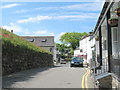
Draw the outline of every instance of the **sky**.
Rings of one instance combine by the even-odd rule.
[[[13,30],[14,33],[20,36],[54,36],[55,38],[55,42],[59,42],[59,40],[60,36],[67,32],[81,32],[79,33],[87,32],[87,33],[92,31],[93,30],[95,26],[102,8],[103,4],[103,2],[2,2],[2,4],[0,4],[0,8],[2,9],[2,25],[0,25],[0,27],[2,27],[10,31],[11,30]]]

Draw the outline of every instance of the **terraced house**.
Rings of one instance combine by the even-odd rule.
[[[92,53],[93,59],[92,57],[91,68],[93,70],[92,75],[94,76],[94,80],[95,80],[97,86],[101,88],[116,88],[120,89],[120,0],[114,1],[116,0],[110,0],[110,2],[105,1],[103,8],[99,17],[95,28],[92,36],[91,37],[90,41],[92,42],[93,39],[95,39],[94,45],[91,47],[94,52]]]

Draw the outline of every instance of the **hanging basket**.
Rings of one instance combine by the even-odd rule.
[[[119,17],[120,15],[120,7],[119,7],[115,9],[114,11]]]
[[[118,19],[116,18],[111,18],[108,20],[108,24],[112,27],[117,27],[118,25]]]
[[[99,37],[98,36],[94,39],[97,41],[99,41]]]

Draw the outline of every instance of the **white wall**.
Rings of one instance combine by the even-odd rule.
[[[92,54],[91,51],[91,45],[89,39],[90,41],[90,36],[89,36],[85,38],[80,41],[80,47],[78,47],[84,51],[79,53],[81,54],[79,55],[87,55],[87,59],[83,59],[86,60],[84,62],[90,63],[91,55]]]
[[[74,50],[74,56],[76,56],[80,55],[80,50]]]

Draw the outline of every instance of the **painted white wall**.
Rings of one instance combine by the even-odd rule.
[[[53,50],[53,60],[57,60],[56,55],[57,55],[56,44],[55,45],[55,46]]]
[[[79,48],[83,50],[83,52],[80,52],[80,55],[87,55],[87,59],[84,59],[84,62],[90,63],[91,55],[92,54],[91,49],[91,45],[89,39],[90,41],[90,36],[87,37],[83,39],[79,41],[81,42],[79,42],[80,44]]]
[[[74,50],[74,56],[76,56],[80,55],[80,50]]]

